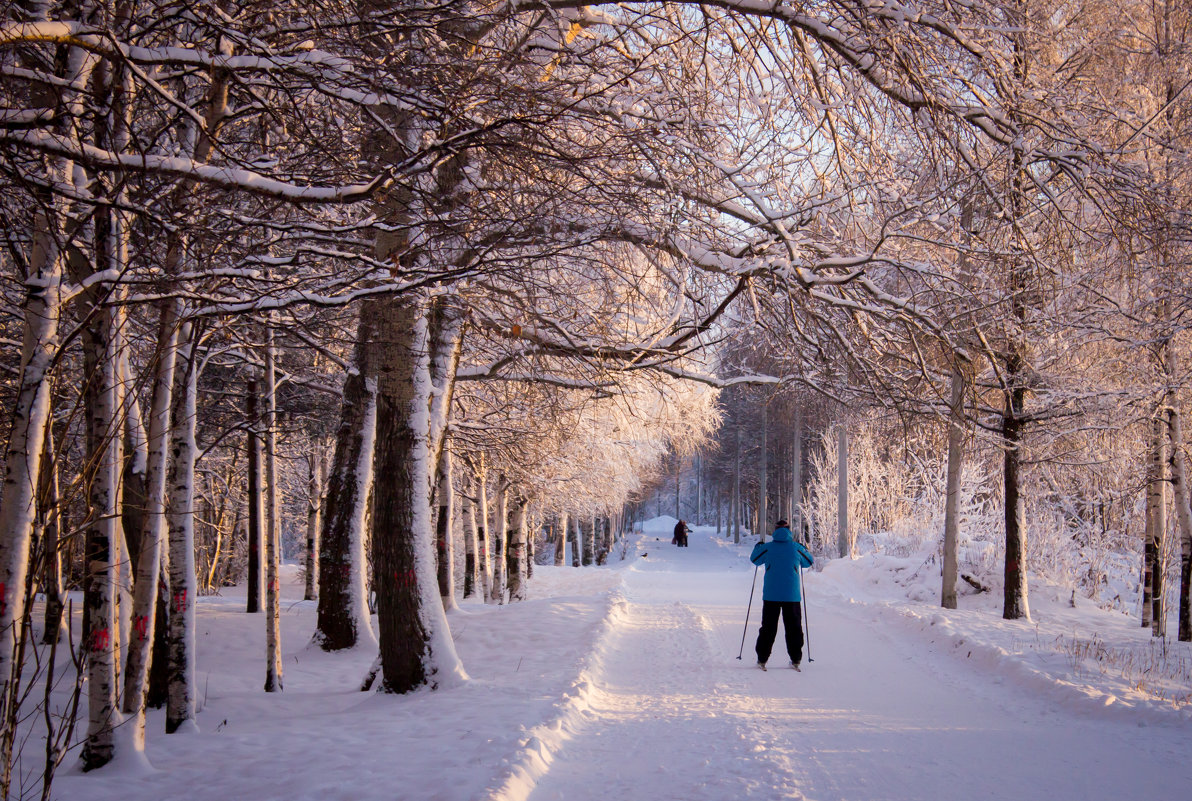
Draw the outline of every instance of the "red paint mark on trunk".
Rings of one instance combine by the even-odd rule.
[[[92,630],[89,646],[89,650],[93,653],[98,653],[106,651],[110,644],[110,633],[107,628]]]

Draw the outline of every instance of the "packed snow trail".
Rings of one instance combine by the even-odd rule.
[[[587,706],[526,796],[513,792],[495,796],[543,801],[793,799],[869,801],[936,799],[1120,799],[1138,796],[1184,798],[1192,776],[1186,757],[1187,731],[1182,727],[1146,727],[1075,713],[1021,687],[1001,685],[997,676],[951,654],[936,652],[921,638],[902,639],[823,575],[807,574],[812,656],[801,674],[787,668],[781,632],[767,672],[757,670],[752,649],[759,621],[760,575],[742,661],[736,661],[753,568],[745,558],[746,547],[725,544],[698,530],[685,550],[648,536],[641,547],[647,554],[624,574],[624,600],[608,633],[598,645]]]

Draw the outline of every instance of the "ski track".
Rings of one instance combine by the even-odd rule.
[[[761,577],[740,662],[743,600],[752,570],[743,557],[726,571],[725,544],[693,537],[691,549],[652,546],[649,558],[625,572],[621,598],[587,671],[588,693],[561,727],[566,734],[540,747],[545,759],[520,792],[490,796],[505,801],[598,801],[647,798],[719,801],[729,798],[888,801],[928,799],[1118,799],[1135,796],[1141,788],[1161,797],[1183,797],[1192,779],[1183,727],[1145,729],[1145,721],[1122,722],[1085,715],[982,670],[890,624],[879,611],[851,601],[842,589],[820,586],[823,606],[811,606],[811,660],[800,674],[787,668],[781,629],[766,673],[756,669],[752,649],[759,619]]]

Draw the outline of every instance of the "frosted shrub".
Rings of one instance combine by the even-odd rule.
[[[945,464],[940,460],[924,462],[894,458],[877,446],[878,436],[870,425],[850,429],[849,452],[849,512],[854,554],[883,553],[904,558],[921,553],[938,556],[942,543],[945,476]],[[995,575],[1002,559],[1001,528],[1001,505],[996,483],[982,464],[971,461],[965,464],[962,474],[958,559],[962,572],[984,577]],[[837,480],[836,446],[837,428],[832,427],[821,437],[822,447],[813,451],[805,506],[817,533],[817,546],[830,553],[836,550]]]
[[[849,429],[848,468],[848,509],[852,552],[883,550],[873,542],[873,534],[888,532],[900,525],[904,543],[896,548],[917,550],[908,544],[920,537],[913,524],[902,525],[913,518],[921,488],[932,483],[924,480],[921,469],[894,459],[880,449],[871,426],[861,425]],[[838,426],[832,426],[821,435],[822,448],[813,449],[810,459],[810,471],[804,506],[813,525],[817,547],[830,552],[836,551],[837,511],[837,447]]]

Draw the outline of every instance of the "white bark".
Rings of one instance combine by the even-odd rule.
[[[482,585],[480,578],[480,571],[478,547],[478,529],[474,509],[474,504],[471,498],[465,495],[462,501],[461,522],[465,539],[465,567],[464,598],[473,597]]]
[[[572,526],[569,539],[571,543],[571,566],[577,568],[581,566],[581,557],[583,534],[579,515],[575,515],[572,519]]]
[[[321,518],[323,489],[326,471],[325,448],[321,438],[316,437],[312,439],[308,463],[308,497],[304,600],[317,600],[319,562],[318,555],[320,530],[322,523]]]
[[[377,640],[372,628],[367,586],[368,559],[367,555],[368,533],[371,525],[370,505],[374,488],[374,462],[377,426],[377,393],[376,380],[366,379],[366,397],[363,421],[360,456],[355,475],[358,482],[349,530],[351,558],[348,609],[355,621],[358,643],[370,648],[376,648]]]
[[[842,558],[851,555],[852,545],[850,538],[848,514],[848,454],[847,429],[842,422],[838,429],[838,513],[837,517],[839,554]]]
[[[266,677],[264,688],[266,692],[277,692],[283,690],[283,668],[281,648],[280,617],[281,497],[277,468],[277,440],[276,355],[272,328],[266,327],[264,384],[266,404],[265,472],[267,519],[265,543],[266,625]]]
[[[134,588],[133,619],[125,677],[123,711],[134,715],[135,740],[144,742],[144,713],[155,628],[159,574],[167,531],[166,518],[166,468],[170,443],[170,413],[175,375],[179,304],[175,299],[162,305],[158,337],[156,369],[150,409],[147,449],[146,478],[147,502]]]
[[[510,602],[526,600],[526,586],[528,574],[527,521],[527,500],[519,496],[514,498],[510,521],[507,533],[508,539],[507,579]]]
[[[436,531],[437,575],[440,594],[444,608],[449,611],[458,608],[455,596],[454,547],[454,495],[452,479],[452,457],[449,443],[445,443],[440,453],[436,475],[436,494],[438,510],[436,521]]]
[[[489,505],[487,487],[487,474],[484,463],[484,456],[482,452],[479,457],[479,466],[476,472],[477,490],[478,501],[476,506],[475,515],[479,528],[479,566],[482,579],[482,596],[486,603],[491,603],[491,589],[493,581],[493,565],[491,549],[492,533],[490,525]]]
[[[802,409],[795,409],[794,444],[791,513],[790,521],[793,529],[797,534],[797,539],[803,542],[805,526],[803,520],[802,501],[803,485],[802,470],[803,454]]]
[[[554,566],[564,566],[566,544],[568,531],[568,514],[565,512],[560,512],[556,530],[556,536]]]
[[[20,668],[16,655],[25,635],[25,588],[29,567],[29,553],[36,520],[35,502],[50,406],[49,371],[58,352],[64,258],[58,244],[62,233],[56,220],[39,213],[33,238],[32,273],[27,280],[20,376],[12,414],[12,425],[6,450],[4,483],[0,503],[0,677],[0,786],[0,791],[7,792],[11,768],[16,697]]]
[[[765,542],[769,530],[768,507],[768,420],[768,405],[763,403],[761,408],[762,422],[762,431],[759,473],[759,505],[757,515],[758,524],[756,533],[759,537],[759,542]]]
[[[195,601],[197,597],[194,552],[194,473],[196,449],[197,370],[193,324],[185,323],[179,335],[177,382],[174,399],[171,428],[175,434],[170,448],[168,521],[169,529],[169,574],[170,578],[167,719],[166,733],[197,731],[197,696],[195,666]]]
[[[86,739],[81,757],[83,769],[90,770],[101,767],[113,759],[116,751],[116,727],[123,721],[117,706],[118,623],[117,603],[120,530],[119,487],[123,456],[118,404],[119,313],[110,308],[97,312],[103,320],[96,324],[91,346],[94,350],[95,389],[90,398],[91,445],[90,462],[96,466],[90,489],[86,563],[89,629],[85,644],[87,681],[88,723]]]
[[[964,439],[963,412],[964,374],[958,363],[953,369],[952,379],[948,441],[948,458],[946,472],[946,490],[943,546],[941,604],[943,608],[956,609],[957,605],[956,583],[958,572],[959,502],[960,497]]]
[[[506,581],[506,546],[508,489],[504,476],[499,476],[497,482],[495,508],[492,516],[495,526],[490,532],[490,546],[492,565],[492,575],[489,602],[495,604],[503,604]]]

